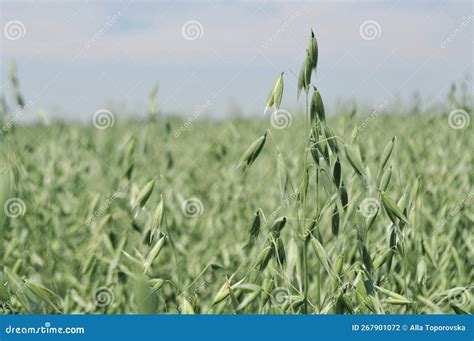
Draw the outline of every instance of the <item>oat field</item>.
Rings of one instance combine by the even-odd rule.
[[[145,122],[129,121],[103,113],[90,125],[71,123],[32,124],[23,126],[13,121],[16,107],[26,106],[13,71],[12,82],[17,91],[15,101],[2,108],[0,199],[0,260],[0,297],[2,313],[97,313],[224,314],[402,314],[473,313],[474,220],[472,99],[462,86],[454,89],[442,105],[423,110],[409,105],[398,106],[398,112],[361,110],[356,104],[332,113],[324,109],[324,89],[316,89],[317,47],[315,38],[310,36],[307,56],[303,63],[297,89],[290,88],[285,81],[286,74],[277,75],[275,85],[261,84],[271,89],[265,115],[253,118],[229,118],[225,120],[187,120],[156,111]],[[306,110],[291,113],[283,109],[285,97],[297,95]]]

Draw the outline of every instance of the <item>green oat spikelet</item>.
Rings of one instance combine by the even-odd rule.
[[[257,158],[264,147],[267,135],[266,131],[265,134],[253,142],[250,146],[246,151],[239,162],[237,168],[240,168],[245,173]]]

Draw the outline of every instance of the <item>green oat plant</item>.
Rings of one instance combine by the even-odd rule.
[[[236,118],[220,121],[202,119],[181,130],[185,122],[178,117],[157,115],[157,87],[151,90],[149,116],[146,122],[120,121],[105,131],[73,123],[54,123],[47,127],[36,125],[7,129],[1,134],[0,213],[0,260],[0,297],[2,313],[65,313],[256,314],[350,314],[473,313],[473,246],[473,135],[472,126],[453,130],[448,123],[448,112],[461,108],[471,116],[473,99],[455,89],[442,106],[424,109],[397,105],[399,111],[364,117],[362,108],[354,105],[327,116],[323,101],[324,89],[317,84],[318,45],[312,30],[295,91],[305,108],[304,113],[294,112],[292,126],[277,130],[265,120]],[[11,76],[14,106],[10,109],[5,94],[2,109],[3,124],[25,103],[15,71]],[[281,72],[267,99],[266,110],[280,110],[288,91]]]

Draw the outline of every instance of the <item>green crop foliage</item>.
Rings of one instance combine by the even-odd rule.
[[[9,128],[6,124],[1,134],[0,215],[0,297],[2,313],[31,313],[292,314],[352,314],[473,313],[473,187],[474,143],[472,125],[453,130],[447,114],[456,108],[472,114],[472,103],[451,98],[443,107],[416,113],[406,105],[367,116],[350,107],[333,113],[323,107],[324,91],[316,84],[317,39],[312,32],[297,89],[290,89],[281,72],[266,107],[284,108],[285,97],[299,95],[307,110],[290,113],[291,124],[283,129],[267,116],[260,118],[187,121],[161,113],[157,116],[156,91],[152,90],[152,117],[146,123],[118,120],[106,130],[72,123]],[[17,98],[22,98],[15,76]],[[4,113],[4,123],[15,113]]]

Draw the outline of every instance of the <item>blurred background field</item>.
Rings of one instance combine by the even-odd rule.
[[[118,121],[105,130],[74,124],[16,127],[2,137],[2,198],[4,203],[1,250],[4,312],[121,313],[146,312],[172,313],[181,312],[184,296],[198,313],[228,313],[234,311],[230,299],[213,307],[212,302],[219,289],[235,271],[235,277],[260,287],[267,277],[274,281],[267,304],[259,295],[239,312],[299,313],[302,307],[286,306],[279,301],[297,301],[301,295],[299,255],[300,232],[295,213],[296,200],[284,201],[279,186],[276,151],[281,151],[293,183],[303,171],[305,145],[303,113],[294,114],[290,126],[278,130],[266,119],[199,120],[187,125],[182,119],[160,116],[141,123]],[[342,178],[346,184],[351,210],[341,211],[339,235],[332,234],[330,215],[323,216],[319,229],[329,258],[334,263],[344,254],[343,275],[349,307],[339,307],[338,291],[313,254],[309,256],[309,297],[312,302],[310,312],[448,313],[472,310],[473,201],[473,132],[471,128],[453,129],[447,114],[410,111],[396,115],[384,113],[369,120],[350,107],[329,119],[333,132],[350,142],[352,130],[362,127],[356,141],[364,164],[374,173],[385,145],[396,135],[397,141],[390,163],[394,172],[386,193],[397,200],[411,193],[415,182],[419,185],[414,205],[410,221],[404,232],[404,252],[397,252],[389,271],[384,264],[374,272],[376,284],[403,296],[409,303],[389,304],[386,295],[378,291],[379,309],[357,296],[357,284],[362,275],[356,230],[358,210],[364,198],[376,194],[361,190],[354,170],[343,163]],[[283,264],[273,261],[253,277],[247,273],[263,248],[272,221],[262,225],[259,240],[249,248],[249,233],[256,211],[260,208],[269,220],[287,216],[288,222],[281,235],[287,260]],[[150,219],[161,199],[164,203],[167,228],[161,227],[169,239],[145,276],[134,277],[143,270],[139,263],[129,259],[149,254],[153,245],[148,234]],[[390,220],[382,212],[368,233],[367,240],[375,265],[385,255],[390,245]],[[235,168],[249,144],[268,129],[273,136],[245,175]],[[144,209],[132,210],[133,199],[149,180],[160,173]],[[313,211],[317,204],[314,173],[310,173],[306,207]],[[129,164],[123,162],[132,140],[136,145],[132,158],[134,167],[128,180]],[[236,299],[240,304],[258,288],[237,291]],[[40,284],[45,293],[32,291],[25,280]],[[330,180],[321,178],[322,188],[334,190]],[[8,198],[18,198],[18,202],[7,205]]]

